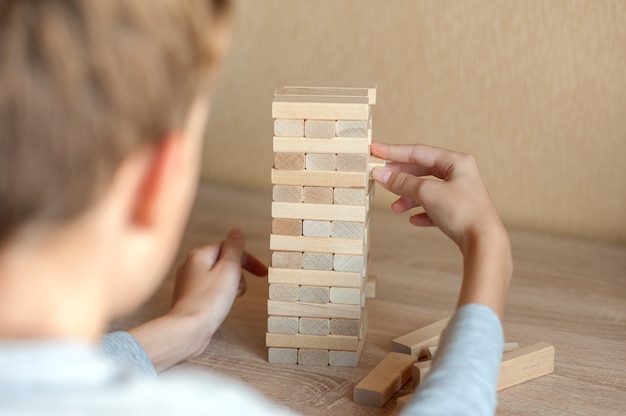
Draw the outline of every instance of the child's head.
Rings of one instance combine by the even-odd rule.
[[[156,144],[168,134],[181,128],[193,102],[200,96],[206,96],[212,75],[224,49],[222,42],[228,4],[221,0],[0,0],[0,246],[24,226],[32,224],[56,224],[75,217],[96,200],[112,179],[113,173],[125,156],[147,144]]]

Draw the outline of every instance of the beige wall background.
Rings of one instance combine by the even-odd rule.
[[[381,1],[337,0],[238,0],[236,10],[236,24],[231,51],[224,66],[215,95],[204,158],[203,181],[270,191],[270,170],[273,163],[271,105],[273,90],[289,81],[378,82],[378,98],[373,117],[373,135],[376,140],[399,143],[419,142],[465,151],[475,155],[493,197],[508,227],[542,230],[562,234],[626,242],[626,1],[574,0],[426,1],[394,0]],[[375,203],[382,208],[392,201],[391,195],[379,189]]]

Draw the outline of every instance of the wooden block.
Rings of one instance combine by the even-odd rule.
[[[300,302],[326,304],[329,302],[329,287],[304,286],[300,286],[299,297],[297,300]]]
[[[329,187],[325,187],[305,186],[303,196],[303,202],[309,204],[332,204],[333,200],[333,188]]]
[[[361,274],[352,272],[340,272],[329,270],[305,270],[285,269],[270,267],[268,273],[268,283],[286,284],[293,285],[309,285],[314,284],[322,286],[355,287],[360,287],[361,283]]]
[[[299,319],[295,317],[268,316],[268,332],[272,333],[293,334],[298,333],[298,329]]]
[[[330,96],[357,97],[369,97],[369,90],[366,88],[347,88],[335,87],[313,86],[294,86],[292,87],[285,87],[274,90],[274,96],[290,95],[303,96],[307,95]]]
[[[335,132],[336,122],[333,120],[309,120],[311,119],[305,121],[305,137],[310,138],[331,138],[335,137]]]
[[[354,205],[363,206],[365,203],[365,189],[351,188],[334,188],[334,197],[333,195],[334,204],[341,205]]]
[[[413,396],[412,394],[410,394],[399,397],[396,402],[396,408],[397,412],[399,412],[403,410],[410,401],[411,400]]]
[[[366,297],[369,298],[375,298],[376,283],[377,279],[375,275],[369,275],[366,284]]]
[[[337,155],[333,154],[319,153],[307,153],[305,159],[305,170],[326,171],[335,171],[336,167],[336,161]]]
[[[300,252],[274,251],[272,254],[272,267],[276,268],[285,269],[301,269],[303,265],[303,254]]]
[[[416,330],[394,339],[391,344],[391,350],[393,351],[416,356],[421,358],[426,356],[426,347],[432,345],[436,345],[442,332],[446,327],[450,318],[446,318],[427,326]]]
[[[325,350],[302,348],[298,350],[298,364],[302,365],[317,366],[327,366],[329,362],[329,351]]]
[[[285,285],[271,284],[269,287],[269,299],[277,301],[294,302],[298,301],[299,291],[299,287],[294,285]]]
[[[330,320],[330,334],[339,335],[358,336],[360,332],[361,328],[361,322],[356,319],[348,319],[334,318]]]
[[[278,170],[305,170],[305,153],[275,153],[274,164],[274,168]],[[287,185],[291,185],[291,183],[287,183]]]
[[[275,119],[274,122],[274,136],[283,137],[304,137],[304,120]]]
[[[270,249],[282,251],[293,250],[312,253],[335,253],[356,255],[361,258],[361,271],[362,269],[362,255],[364,252],[362,239],[348,239],[340,238],[295,236],[275,235],[270,235]],[[354,263],[356,260],[344,259],[346,260],[340,260],[340,264]],[[343,269],[335,269],[341,271],[358,271],[356,270],[347,270],[345,265]]]
[[[432,363],[431,360],[416,362],[412,367],[412,389],[416,389],[420,383],[424,380],[428,372],[429,374]]]
[[[283,119],[295,119],[336,120],[340,119],[363,120],[368,120],[370,113],[369,99],[366,97],[343,97],[321,96],[276,96],[273,101],[272,106],[272,117]]]
[[[358,338],[356,337],[330,335],[324,336],[298,334],[294,335],[266,333],[266,343],[267,347],[298,348],[323,349],[329,350],[356,351],[358,346]],[[410,368],[409,373],[410,376]]]
[[[268,359],[269,363],[274,364],[297,364],[297,358],[298,350],[294,348],[268,348]]]
[[[344,138],[368,138],[369,121],[363,120],[337,120],[336,129],[336,136]]]
[[[273,151],[277,153],[328,153],[337,154],[341,153],[360,154],[369,154],[370,142],[369,138],[347,138],[319,139],[304,139],[297,137],[273,137]]]
[[[411,377],[411,366],[416,361],[416,357],[409,355],[393,352],[391,352],[375,367],[355,386],[353,394],[355,402],[364,405],[382,407]]]
[[[278,202],[297,203],[301,203],[303,199],[303,192],[304,186],[277,185],[273,185],[273,201]]]
[[[312,318],[299,318],[298,328],[298,332],[302,334],[317,335],[330,335],[330,319]],[[344,335],[342,334],[336,334],[339,335]]]
[[[374,168],[379,167],[385,167],[387,162],[383,159],[373,156],[369,156],[367,164],[367,168],[368,178],[372,178],[371,174]]]
[[[350,83],[342,82],[332,83],[326,82],[322,85],[317,82],[289,82],[282,88],[297,88],[320,89],[328,90],[329,89],[338,89],[345,90],[349,89],[354,90],[366,89],[368,92],[368,96],[370,104],[376,104],[376,95],[377,83]]]
[[[303,221],[294,219],[272,219],[272,234],[276,235],[295,236],[303,236]],[[329,227],[330,230],[330,224]]]
[[[268,314],[275,316],[293,316],[302,317],[325,318],[334,318],[357,319],[361,319],[361,307],[353,305],[333,304],[319,304],[296,302],[285,302],[268,300]]]
[[[552,373],[554,369],[554,347],[548,343],[542,342],[525,348],[515,350],[504,354],[499,372],[499,377],[496,389],[497,391]],[[430,370],[431,361],[422,361],[413,365],[413,387],[416,388]]]
[[[329,365],[333,366],[348,367],[356,367],[358,364],[359,354],[355,351],[356,352],[348,351],[329,351]]]
[[[355,255],[335,254],[333,261],[333,269],[337,271],[356,272],[362,272],[364,264],[363,261],[363,256],[359,255]]]
[[[331,236],[331,221],[305,220],[302,223],[302,235],[306,237],[318,237],[327,238]]]
[[[303,253],[303,257],[302,268],[308,270],[332,270],[333,264],[333,255],[328,253]]]
[[[366,172],[368,168],[368,156],[360,154],[338,154],[336,157],[336,171],[360,172]]]
[[[428,360],[432,360],[434,357],[438,348],[437,346],[430,346],[426,347],[426,359]]]
[[[332,303],[343,304],[360,305],[361,301],[361,290],[356,288],[352,288],[330,287],[330,302]]]
[[[335,171],[331,172],[312,170],[286,170],[272,169],[272,184],[277,185],[291,185],[316,186],[330,188],[364,188],[368,185],[369,179],[366,172],[339,172]],[[304,162],[301,167],[304,169]]]
[[[272,202],[271,214],[273,218],[309,219],[314,220],[332,220],[343,221],[364,222],[366,219],[366,209],[361,206],[333,205],[334,204],[315,204]]]
[[[553,372],[555,351],[554,346],[544,342],[539,343],[504,354],[501,366],[497,387],[498,391]]]
[[[334,238],[359,239],[363,238],[364,232],[364,224],[360,222],[333,221],[332,221],[330,224],[330,236]]]
[[[518,343],[505,343],[504,345],[503,352],[505,353],[517,350],[519,349],[519,347]]]

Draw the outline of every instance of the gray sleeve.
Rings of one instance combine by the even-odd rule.
[[[133,336],[126,332],[122,331],[117,331],[104,336],[102,341],[101,348],[104,353],[111,358],[122,364],[132,368],[137,372],[145,375],[156,376],[156,371],[149,357],[140,344]]]
[[[498,317],[490,308],[479,304],[469,304],[458,309],[443,334],[430,372],[418,389],[413,399],[403,410],[402,415],[494,415],[497,403],[496,387],[504,343],[502,328]]]

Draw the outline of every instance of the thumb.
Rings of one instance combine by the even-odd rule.
[[[245,247],[245,238],[243,232],[238,228],[232,228],[222,245],[220,256],[220,261],[224,261],[229,263],[233,263],[240,267]]]
[[[393,193],[410,199],[419,205],[423,205],[423,202],[420,197],[423,191],[423,187],[427,185],[430,181],[429,180],[416,177],[408,173],[395,171],[385,167],[377,167],[372,173],[373,178],[382,186]]]

